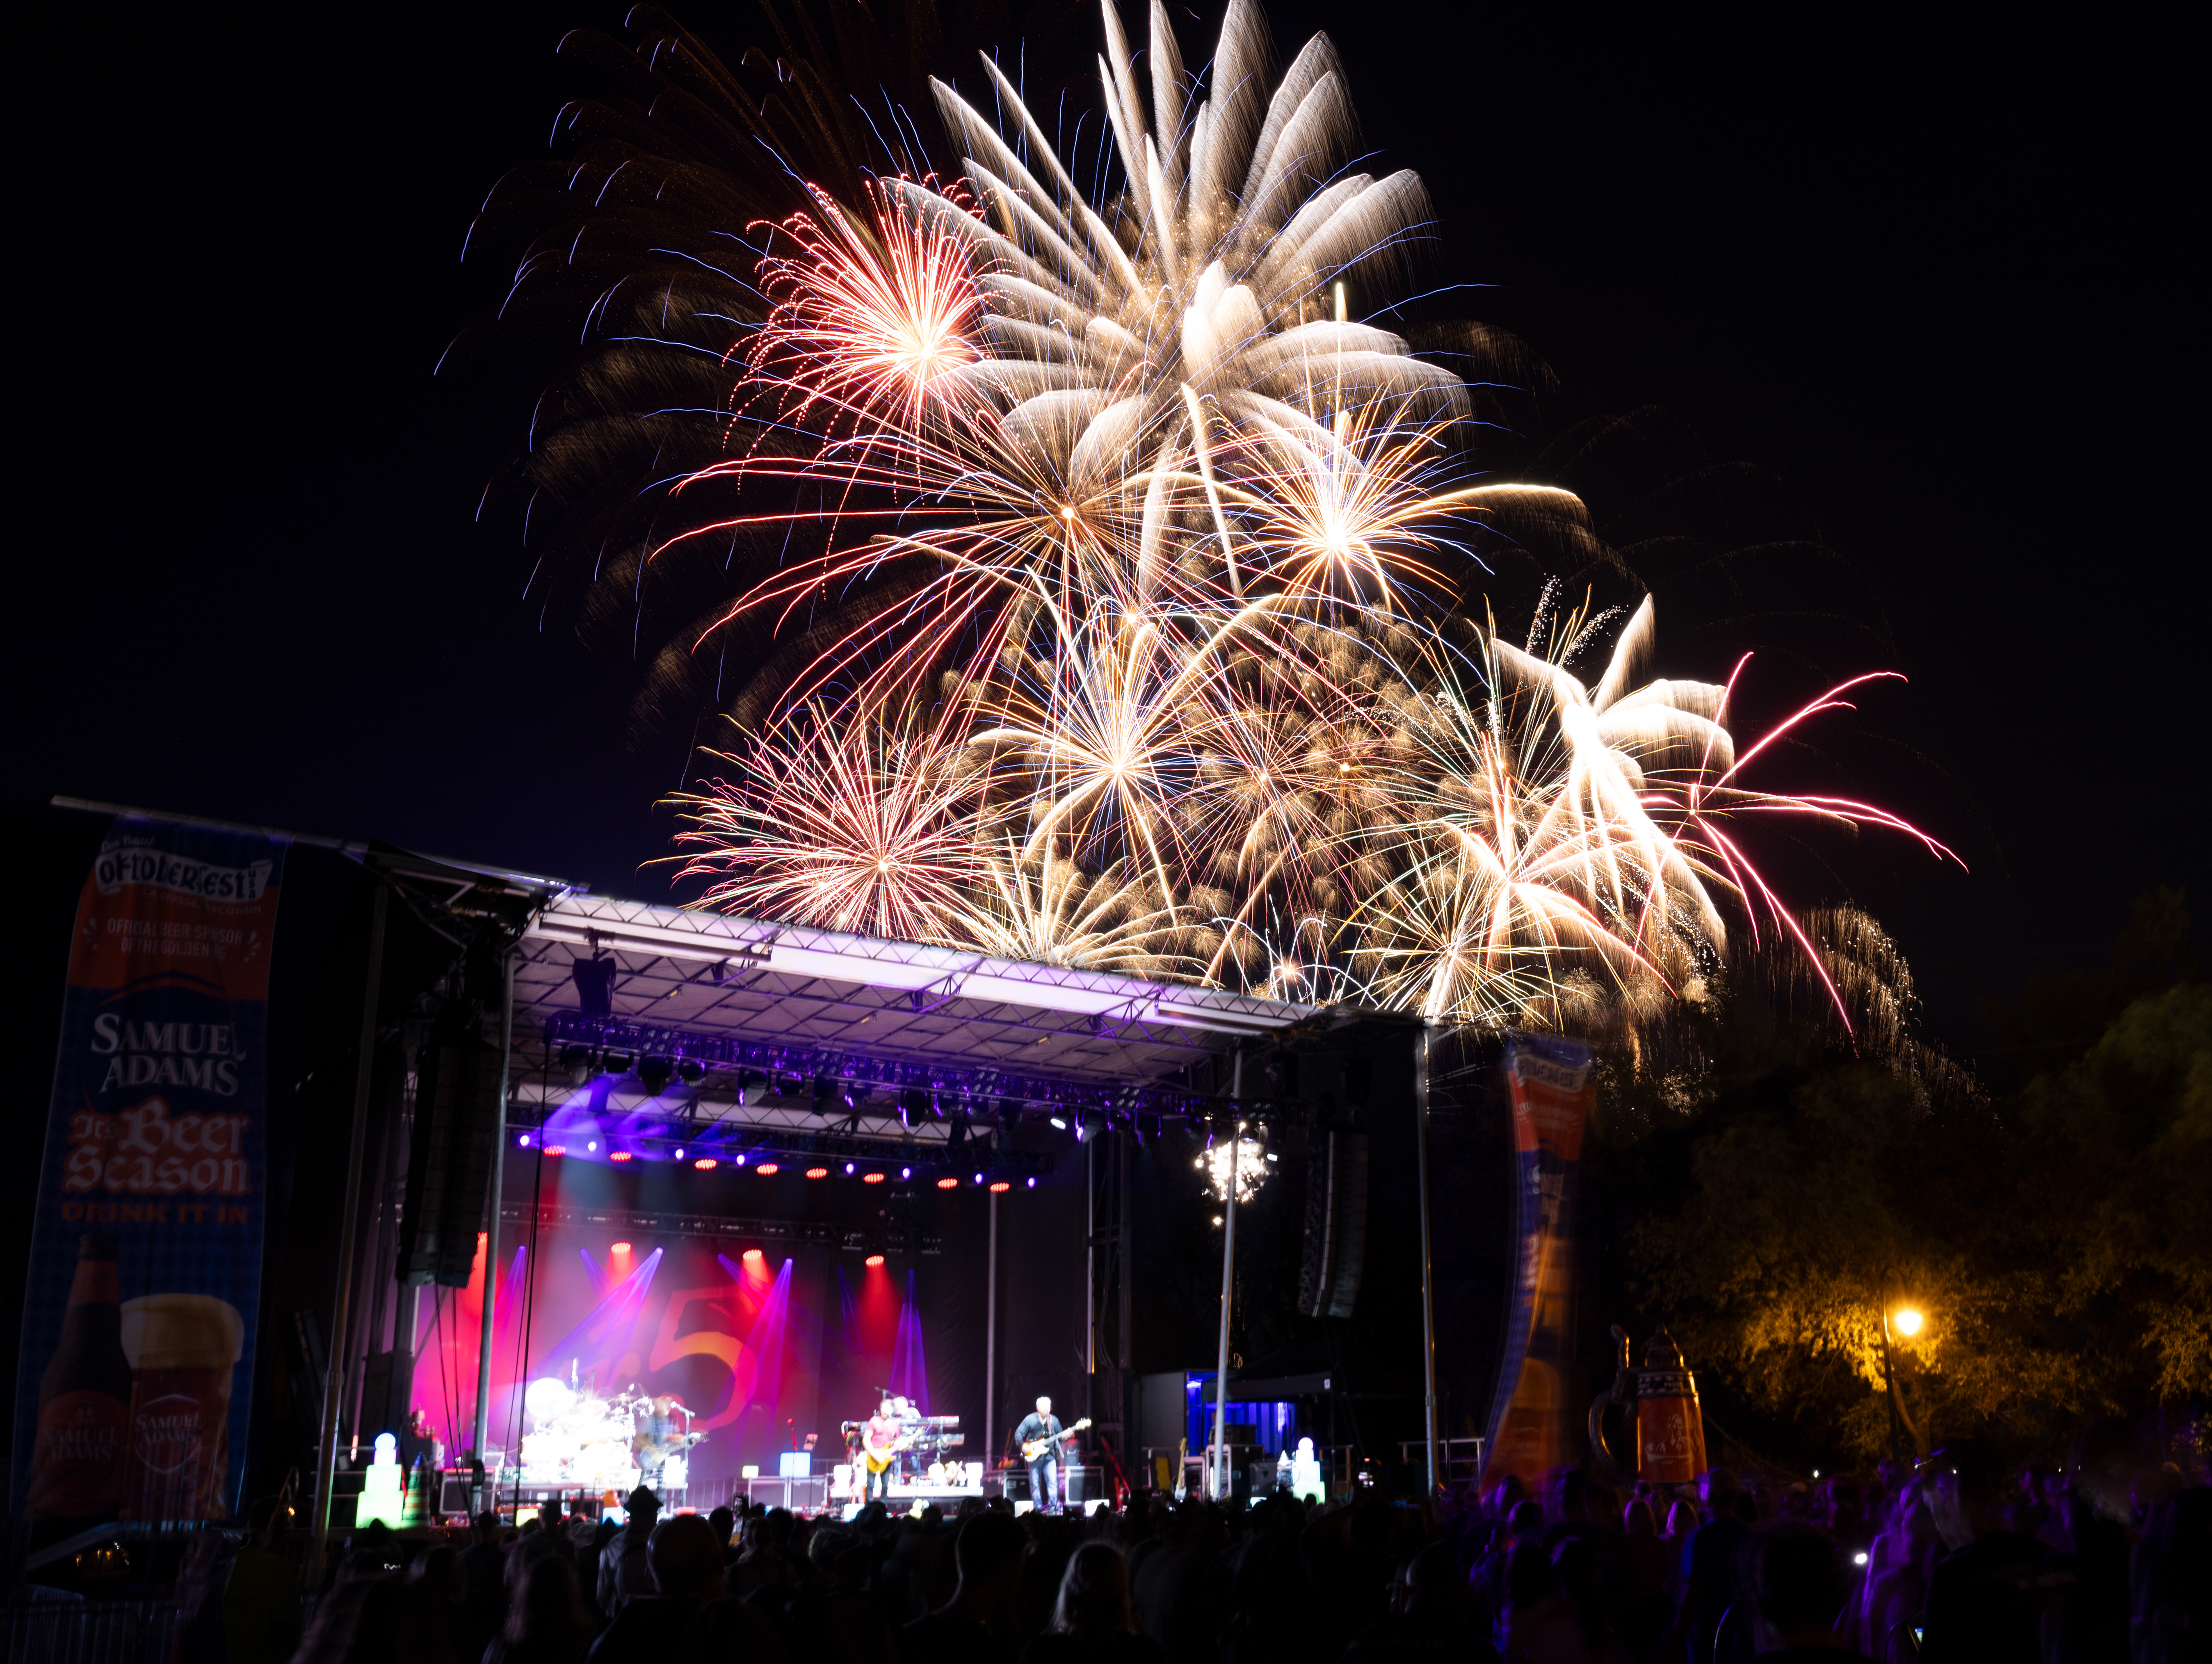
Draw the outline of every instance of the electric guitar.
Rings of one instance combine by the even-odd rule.
[[[890,1467],[896,1454],[912,1448],[912,1434],[895,1434],[884,1438],[880,1443],[872,1436],[864,1437],[863,1460],[869,1473],[874,1474],[884,1473]]]
[[[1071,1437],[1093,1424],[1090,1418],[1085,1418],[1066,1428],[1056,1436],[1045,1436],[1024,1442],[1021,1447],[1022,1456],[1025,1461],[1036,1461],[1060,1441]]]

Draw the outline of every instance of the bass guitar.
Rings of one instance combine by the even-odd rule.
[[[1091,1418],[1084,1418],[1065,1429],[1057,1436],[1045,1436],[1024,1442],[1020,1448],[1024,1461],[1036,1461],[1059,1442],[1073,1436],[1092,1424]]]

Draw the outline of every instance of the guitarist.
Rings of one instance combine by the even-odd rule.
[[[891,1398],[884,1395],[875,1414],[862,1427],[862,1462],[866,1473],[864,1500],[887,1499],[890,1470],[896,1461],[902,1432]]]
[[[1031,1500],[1037,1511],[1056,1515],[1062,1511],[1060,1455],[1061,1441],[1067,1436],[1060,1419],[1052,1414],[1052,1401],[1048,1396],[1039,1396],[1034,1412],[1019,1424],[1013,1435],[1027,1461]]]

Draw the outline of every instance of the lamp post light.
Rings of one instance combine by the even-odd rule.
[[[1908,1304],[1882,1314],[1882,1348],[1885,1388],[1889,1407],[1890,1448],[1893,1454],[1896,1448],[1900,1423],[1913,1434],[1916,1453],[1920,1453],[1921,1439],[1904,1413],[1893,1364],[1891,1334],[1893,1325],[1899,1334],[1909,1339],[1919,1333],[1925,1321],[1923,1313]]]

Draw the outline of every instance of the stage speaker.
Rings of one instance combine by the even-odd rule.
[[[1335,1129],[1316,1136],[1310,1156],[1297,1309],[1306,1316],[1351,1317],[1362,1277],[1366,1221],[1368,1148],[1365,1133]]]
[[[468,1284],[485,1215],[494,1140],[497,1134],[501,1090],[499,1048],[484,1042],[469,1024],[440,1023],[417,1055],[417,1088],[396,1275],[400,1283],[462,1288]]]

